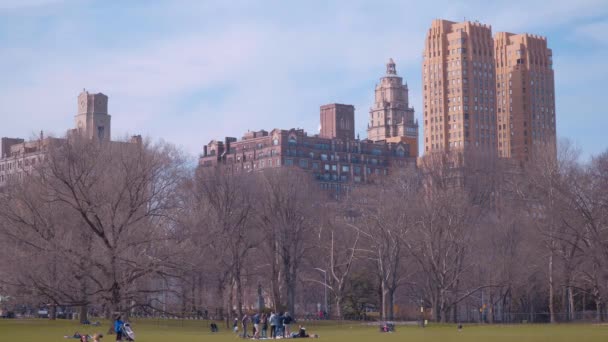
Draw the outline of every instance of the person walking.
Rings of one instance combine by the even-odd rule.
[[[236,317],[234,318],[233,327],[233,332],[238,334],[238,318]]]
[[[251,319],[247,313],[246,312],[243,316],[241,321],[243,330],[243,338],[247,338],[247,326]]]
[[[260,334],[260,315],[261,314],[257,313],[253,316],[252,322],[253,320],[253,326],[254,328],[253,333],[253,337],[256,339],[258,339]]]
[[[270,319],[269,317],[270,322],[270,326],[271,330],[270,337],[272,338],[276,338],[276,334],[277,318],[277,314],[276,316],[275,312],[271,312]]]
[[[121,316],[119,315],[117,315],[115,320],[114,323],[114,331],[116,334],[116,341],[122,341],[123,332],[122,328],[124,324],[125,323],[121,320]]]
[[[268,318],[266,313],[263,313],[261,319],[261,327],[262,325],[261,336],[263,338],[267,338],[268,322]]]
[[[284,339],[285,338],[284,319],[285,318],[284,313],[281,312],[278,317],[277,324],[277,330],[278,330],[277,334],[281,335]]]
[[[293,319],[290,315],[289,311],[288,313],[287,311],[284,316],[283,323],[284,331],[283,336],[290,336],[291,332],[290,331],[290,324],[292,323]]]

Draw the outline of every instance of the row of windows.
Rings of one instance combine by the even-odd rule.
[[[23,178],[24,173],[22,172],[17,172],[17,173],[2,175],[0,175],[0,183],[4,183],[9,181],[12,180],[22,180]]]
[[[322,163],[316,162],[311,162],[306,159],[301,159],[298,161],[298,165],[302,168],[308,168],[309,166],[314,170],[318,169],[323,166],[324,170],[329,171],[336,171],[341,170],[341,172],[350,172],[352,166],[348,165],[342,165],[339,169],[337,164]],[[286,157],[285,162],[285,166],[294,166],[294,160]],[[371,164],[372,165],[387,165],[387,163],[378,162],[375,158]],[[361,169],[361,166],[353,166],[352,168],[355,173],[359,173]],[[259,166],[264,167],[264,161],[261,161]],[[272,166],[272,161],[268,161],[268,166]]]

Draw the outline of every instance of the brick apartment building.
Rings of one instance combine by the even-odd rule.
[[[424,102],[424,154],[436,152],[453,152],[466,154],[466,151],[480,152],[523,161],[527,161],[533,146],[546,147],[550,150],[555,150],[556,134],[554,76],[552,65],[552,51],[547,46],[546,38],[529,34],[498,33],[493,37],[490,25],[467,21],[458,23],[439,19],[433,21],[427,33],[423,55],[422,71]]]
[[[396,75],[395,63],[391,59],[387,65],[387,73],[376,88],[376,100],[370,112],[370,122],[367,133],[373,135],[374,139],[363,139],[355,138],[355,106],[342,104],[328,104],[320,107],[320,118],[321,128],[319,134],[311,135],[301,129],[276,129],[269,131],[246,132],[240,140],[228,136],[222,141],[213,140],[205,146],[199,160],[199,167],[211,167],[223,164],[231,172],[254,171],[274,167],[298,167],[311,173],[320,184],[321,188],[339,191],[344,190],[355,184],[367,182],[373,177],[389,175],[391,168],[416,167],[418,123],[414,121],[414,110],[408,106],[407,87],[403,85],[402,78]]]

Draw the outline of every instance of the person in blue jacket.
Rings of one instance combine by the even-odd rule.
[[[123,333],[122,331],[122,327],[124,323],[121,319],[121,317],[122,316],[118,315],[114,323],[114,330],[116,334],[116,341],[122,341],[122,337]]]

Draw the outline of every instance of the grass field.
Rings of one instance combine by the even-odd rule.
[[[379,333],[377,327],[364,326],[357,323],[321,324],[312,322],[306,326],[309,333],[317,333],[321,338],[313,341],[362,342],[367,341],[381,342],[402,341],[510,341],[520,342],[541,341],[561,341],[590,342],[608,341],[608,325],[582,325],[568,324],[551,326],[547,325],[478,325],[465,326],[459,333],[454,325],[439,325],[422,328],[411,326],[398,326],[395,333]],[[100,327],[81,326],[75,322],[62,320],[52,321],[41,319],[32,319],[26,320],[15,319],[11,320],[0,320],[0,342],[34,341],[49,342],[59,341],[68,342],[78,340],[72,339],[64,339],[63,335],[71,335],[76,331],[89,334],[97,332],[105,333],[109,325],[105,324]],[[198,321],[147,321],[133,321],[132,326],[137,335],[137,341],[152,342],[198,342],[209,341],[217,342],[238,341],[234,334],[220,327],[220,334],[210,334],[206,323]],[[114,341],[113,336],[105,336],[104,341]]]

